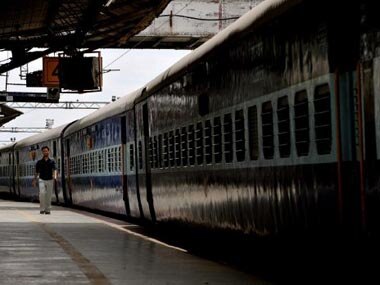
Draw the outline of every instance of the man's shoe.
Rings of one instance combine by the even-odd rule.
[[[40,211],[40,214],[44,214],[45,212],[44,211]]]
[[[50,212],[45,212],[45,214],[50,215]]]

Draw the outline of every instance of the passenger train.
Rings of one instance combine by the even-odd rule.
[[[56,184],[54,201],[122,215],[155,223],[176,223],[210,229],[232,231],[259,236],[274,236],[282,233],[313,230],[323,232],[347,229],[360,233],[375,233],[379,230],[380,186],[380,21],[376,14],[379,5],[370,0],[355,0],[344,4],[319,0],[266,0],[153,80],[138,90],[77,121],[26,139],[0,149],[0,186],[15,196],[31,200],[37,199],[37,190],[31,187],[35,164],[42,146],[48,145],[61,173]]]

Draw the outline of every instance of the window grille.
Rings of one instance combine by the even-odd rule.
[[[213,131],[213,143],[214,155],[214,159],[215,163],[220,163],[222,160],[222,136],[221,119],[220,117],[216,117],[214,118]]]
[[[332,140],[331,114],[330,92],[328,83],[317,87],[316,86],[314,97],[314,111],[315,129],[317,152],[319,154],[328,154],[331,152]]]
[[[262,120],[262,130],[263,150],[264,158],[267,159],[272,159],[274,156],[274,140],[273,119],[273,112],[272,103],[271,101],[267,101],[262,104],[262,110],[261,114]]]
[[[198,122],[196,126],[196,133],[195,137],[196,141],[196,156],[198,166],[203,164],[203,129],[202,122]]]
[[[169,134],[169,157],[170,167],[174,167],[175,163],[175,157],[174,140],[174,135],[173,131],[170,131]]]
[[[187,135],[187,131],[186,127],[183,127],[181,130],[181,152],[182,164],[183,166],[187,166],[188,160],[188,144]]]
[[[290,156],[291,147],[290,130],[290,120],[289,107],[288,96],[283,96],[278,99],[277,107],[278,129],[278,133],[279,149],[280,157],[284,158]]]
[[[252,106],[248,108],[248,123],[249,143],[249,147],[250,159],[253,160],[257,160],[259,156],[259,146],[258,129],[257,110],[257,106]]]
[[[188,140],[189,156],[188,154],[189,161],[189,165],[194,165],[195,163],[195,139],[194,126],[192,125],[191,124],[188,128]]]
[[[176,166],[181,166],[181,138],[180,129],[176,129],[175,134],[175,154]]]
[[[304,156],[308,155],[309,151],[310,138],[309,123],[309,110],[307,94],[306,90],[295,93],[294,107],[295,135],[297,155],[300,156]]]
[[[232,125],[232,118],[231,114],[226,114],[225,116],[224,114],[223,125],[224,143],[224,147],[225,163],[229,163],[233,161],[233,144]]]
[[[210,120],[206,120],[205,123],[205,156],[206,164],[211,164],[212,162],[212,154],[213,156],[212,147],[212,129],[211,122]]]
[[[244,161],[245,159],[245,132],[244,123],[245,123],[243,110],[239,110],[235,112],[235,143],[236,157],[237,161]]]

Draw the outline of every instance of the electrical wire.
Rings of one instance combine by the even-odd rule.
[[[127,54],[132,50],[136,48],[143,42],[147,39],[144,38],[143,39],[136,43],[133,47],[134,48],[129,49],[123,53],[114,60],[105,66],[103,69],[105,69],[120,59]],[[183,7],[175,14],[172,16],[175,16],[186,8],[193,2],[196,0],[192,0]],[[166,24],[171,20],[167,20],[158,27],[156,28],[158,29],[162,27],[162,26]]]
[[[182,15],[172,15],[166,14],[168,15],[161,15],[158,17],[177,17],[190,19],[204,21],[220,21],[235,20],[239,18],[239,17],[220,18],[201,18],[188,16]]]

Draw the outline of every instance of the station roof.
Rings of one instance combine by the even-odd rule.
[[[170,0],[49,0],[1,0],[0,5],[0,49],[12,50],[12,61],[0,66],[0,74],[51,52],[81,48],[92,50],[99,48],[124,48],[128,39],[148,26],[156,16],[160,14]],[[45,48],[44,51],[32,52],[31,49],[36,47]]]
[[[0,104],[0,127],[6,123],[12,120],[23,113],[8,106],[4,104]]]

